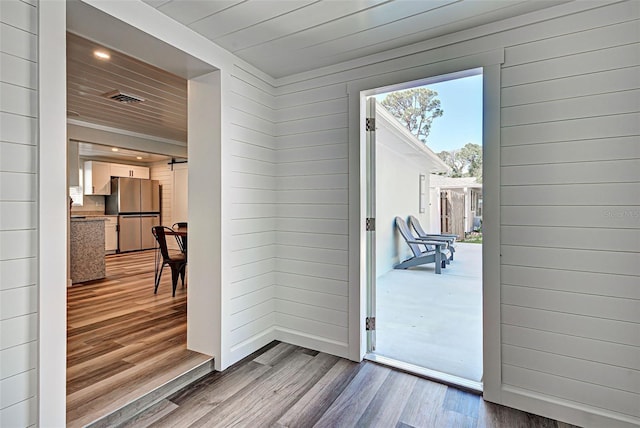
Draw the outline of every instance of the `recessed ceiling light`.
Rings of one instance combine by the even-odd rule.
[[[100,59],[106,60],[110,59],[110,55],[107,52],[103,51],[97,50],[95,51],[94,52],[94,56]]]
[[[144,159],[140,156],[137,156],[136,159],[140,160]]]
[[[118,152],[118,148],[114,148],[116,147],[112,148],[111,147],[111,151],[116,152]]]

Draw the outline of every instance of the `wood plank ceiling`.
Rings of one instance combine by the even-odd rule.
[[[443,35],[560,4],[570,0],[285,0],[143,0],[159,11],[187,26],[276,78],[324,67]],[[69,119],[116,128],[187,144],[187,81],[182,78],[69,32],[67,38],[67,107]],[[115,102],[102,95],[115,90],[145,98],[144,102],[127,104]],[[110,60],[100,60],[93,55],[96,50],[109,51]]]
[[[67,114],[69,119],[110,127],[175,141],[185,144],[187,140],[187,84],[186,80],[116,51],[104,47],[96,43],[67,32]],[[143,98],[144,102],[134,103],[120,103],[103,95],[116,90]],[[98,59],[93,53],[97,50],[107,52],[111,57],[107,60]]]
[[[163,13],[187,26],[275,78],[312,70],[467,29],[564,3],[570,0],[333,0],[143,0]]]

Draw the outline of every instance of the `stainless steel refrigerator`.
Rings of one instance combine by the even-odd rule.
[[[156,243],[151,231],[152,227],[160,224],[160,189],[158,180],[151,180],[122,177],[118,177],[111,180],[112,195],[107,196],[106,205],[106,214],[118,214],[118,252],[122,252],[156,248]]]

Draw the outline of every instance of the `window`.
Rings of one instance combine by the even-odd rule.
[[[69,186],[69,195],[73,201],[72,206],[83,206],[83,169],[79,167],[79,180],[80,186]]]

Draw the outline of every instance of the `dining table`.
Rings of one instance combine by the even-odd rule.
[[[187,249],[188,226],[183,226],[181,227],[177,227],[170,230],[166,230],[165,235],[175,236],[179,238],[180,247],[182,252],[184,253],[186,258]]]

